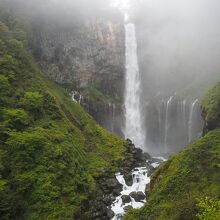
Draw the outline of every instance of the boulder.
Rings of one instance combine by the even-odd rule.
[[[130,196],[137,202],[139,202],[145,199],[146,198],[145,194],[141,191],[135,192],[136,191],[132,192],[128,195]]]
[[[122,195],[121,197],[122,201],[124,204],[127,203],[131,202],[131,199],[129,195]]]
[[[137,194],[137,200],[140,201],[145,199],[146,198],[145,194],[141,191],[138,191]]]
[[[132,186],[133,185],[133,181],[131,172],[127,172],[129,173],[125,173],[124,176],[125,181],[128,186]]]
[[[108,215],[109,219],[112,219],[113,218],[115,214],[114,213],[111,209],[108,209],[107,213],[107,217]]]

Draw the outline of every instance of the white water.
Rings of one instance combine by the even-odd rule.
[[[135,27],[133,23],[125,24],[126,48],[126,71],[125,106],[125,137],[131,139],[135,145],[135,146],[144,149],[146,131],[142,125],[142,121],[140,103],[140,74],[138,65],[137,52],[137,43],[136,38]]]
[[[111,207],[112,210],[115,214],[113,220],[117,220],[121,218],[125,212],[124,207],[130,205],[134,208],[141,208],[146,200],[140,201],[142,202],[136,202],[131,196],[131,202],[123,204],[122,199],[121,200],[122,195],[128,195],[132,192],[136,192],[140,191],[144,193],[145,193],[145,189],[146,185],[150,182],[150,178],[147,175],[147,170],[145,167],[141,167],[139,168],[135,168],[132,172],[133,182],[132,186],[127,186],[127,185],[124,178],[120,173],[116,174],[116,177],[119,183],[122,184],[123,188],[123,191],[121,191],[121,195],[116,198]]]
[[[166,109],[165,124],[165,136],[164,145],[165,143],[164,150],[166,154],[168,150],[167,141],[168,137],[169,121],[169,115],[170,105],[172,101],[173,97],[172,95],[167,102]]]
[[[83,99],[82,95],[78,92],[77,91],[73,91],[71,96],[73,101],[79,104],[81,104],[81,103]],[[78,95],[78,101],[76,98]]]
[[[147,200],[145,199],[141,201],[137,202],[131,196],[131,202],[123,204],[122,198],[120,198],[124,195],[130,196],[128,195],[132,192],[142,192],[145,194],[146,185],[151,182],[150,181],[150,177],[148,176],[148,172],[149,170],[145,167],[139,167],[132,170],[132,176],[133,182],[132,186],[128,186],[125,181],[124,176],[119,173],[116,174],[116,178],[118,181],[123,187],[121,193],[115,200],[111,206],[112,211],[116,214],[115,215],[112,219],[113,220],[118,220],[122,219],[122,218],[125,213],[124,207],[131,205],[133,209],[134,208],[141,208]],[[154,158],[160,160],[160,162],[156,162],[150,164],[155,168],[159,166],[161,162],[165,161],[166,160],[162,157],[156,157]]]
[[[184,130],[186,129],[186,100],[183,100],[182,105],[182,118],[183,122]]]
[[[188,138],[189,136],[188,142],[191,143],[193,139],[193,131],[192,127],[193,123],[193,118],[196,105],[198,103],[198,99],[196,99],[192,104],[191,106],[189,120],[188,124],[189,128],[188,130],[189,134],[188,132]]]

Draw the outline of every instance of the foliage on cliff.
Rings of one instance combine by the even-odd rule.
[[[209,91],[208,92],[205,96],[202,103],[203,114],[207,124],[207,128],[211,130],[217,127],[220,127],[220,81],[216,86]]]
[[[32,58],[25,49],[26,41],[25,33],[15,18],[11,15],[0,12],[0,23],[0,215],[2,220],[17,219],[42,219],[49,220],[60,219],[65,220],[72,219],[74,213],[80,213],[81,203],[87,199],[87,195],[95,189],[95,177],[99,176],[105,169],[116,170],[123,159],[123,154],[125,150],[124,141],[102,129],[80,106],[71,100],[63,89],[43,77],[40,73]]]
[[[206,115],[203,115],[209,124],[210,120],[215,122],[216,127],[212,127],[213,130],[208,132],[205,136],[197,140],[191,145],[184,149],[183,151],[172,157],[165,163],[159,167],[152,177],[150,185],[147,190],[148,200],[144,207],[139,210],[132,210],[126,215],[125,220],[141,219],[164,220],[193,220],[197,219],[202,220],[211,220],[220,219],[220,135],[220,130],[216,123],[219,118],[220,108],[219,83],[205,96],[202,108],[205,109]]]

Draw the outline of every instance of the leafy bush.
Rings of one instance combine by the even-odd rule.
[[[220,200],[216,200],[206,197],[207,198],[200,199],[197,206],[200,210],[200,212],[197,216],[199,220],[215,220],[220,219]]]

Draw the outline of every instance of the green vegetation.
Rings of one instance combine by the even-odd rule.
[[[204,98],[202,103],[203,113],[208,126],[208,129],[213,129],[218,126],[220,127],[220,81],[216,86],[207,93]]]
[[[191,220],[195,219],[199,211],[197,205],[199,199],[204,199],[206,196],[219,201],[220,191],[220,184],[219,186],[220,178],[220,129],[208,133],[205,137],[204,137],[197,141],[180,153],[174,156],[161,166],[152,177],[150,188],[147,193],[149,197],[147,204],[141,210],[133,210],[126,216],[125,220],[142,219],[178,220]]]
[[[219,102],[220,104],[220,84],[216,84],[218,85],[211,89],[204,99],[202,108],[205,109],[204,118],[205,117],[208,123],[212,119],[215,123],[215,128],[213,123],[212,131],[210,131],[203,137],[199,139],[179,153],[169,159],[166,163],[162,164],[152,176],[150,185],[147,189],[148,201],[143,208],[137,210],[133,209],[125,216],[125,220],[131,220],[138,219],[142,220],[146,219],[157,220],[196,220],[215,220],[220,219],[220,137],[219,121],[220,109]]]
[[[201,220],[209,220],[220,219],[220,200],[215,200],[207,197],[202,199],[201,199],[197,205],[200,210],[199,214],[197,214],[198,219]]]
[[[101,128],[83,109],[69,98],[67,92],[56,84],[44,78],[38,69],[32,58],[22,45],[26,45],[25,33],[14,17],[0,12],[0,35],[0,215],[2,220],[16,219],[47,220],[61,219],[68,220],[73,218],[73,214],[81,212],[81,203],[87,200],[89,194],[96,190],[95,177],[100,176],[106,169],[116,171],[124,158],[125,142],[119,138]]]

